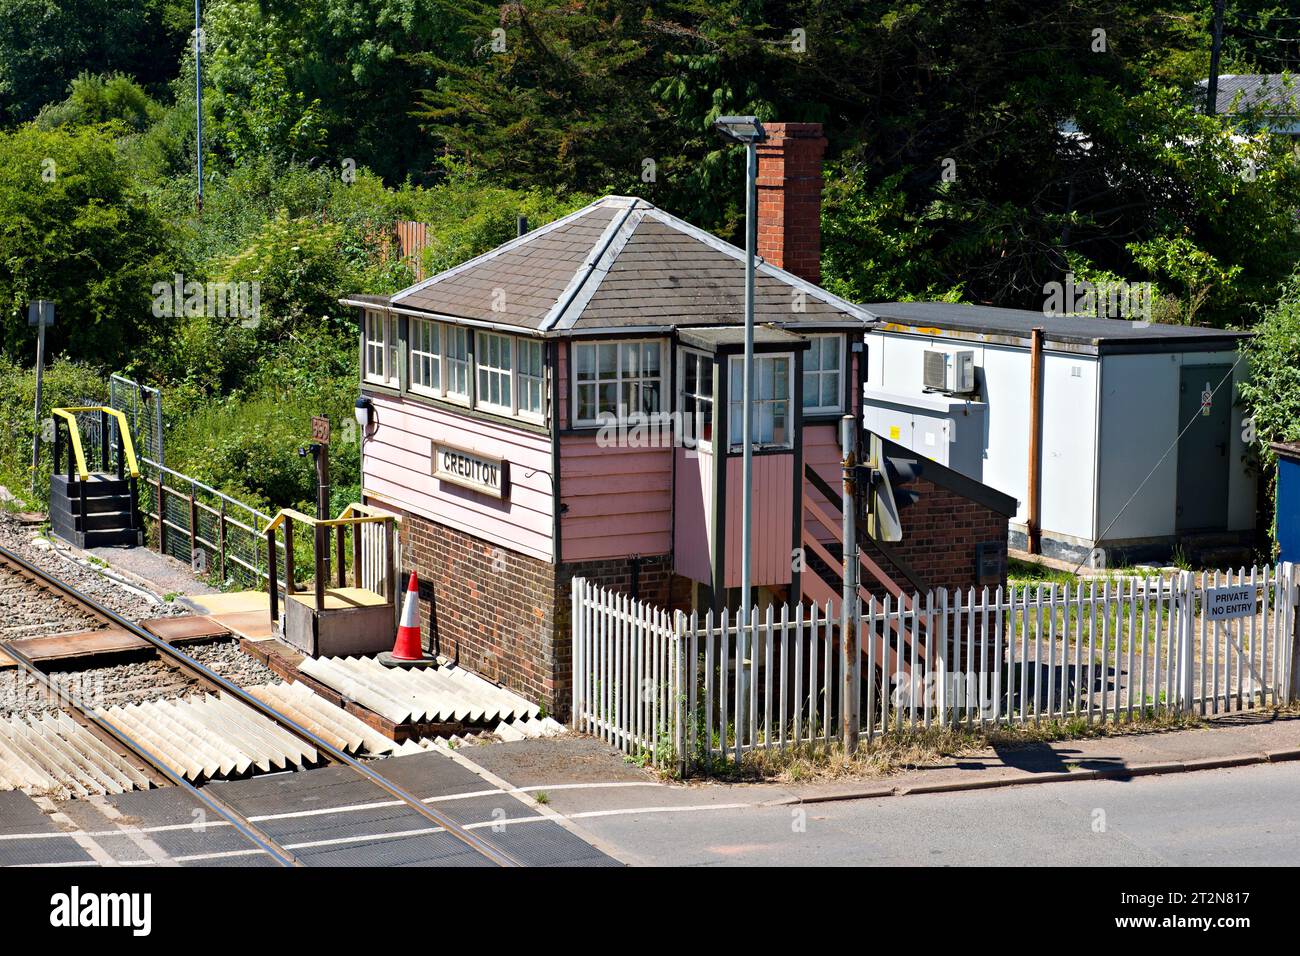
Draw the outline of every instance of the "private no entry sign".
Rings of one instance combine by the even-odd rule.
[[[1209,621],[1222,621],[1255,615],[1256,607],[1256,595],[1253,587],[1247,585],[1222,587],[1208,589],[1205,607],[1205,612]]]

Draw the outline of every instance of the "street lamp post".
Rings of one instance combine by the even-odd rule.
[[[723,137],[746,145],[746,217],[745,232],[746,262],[744,308],[745,313],[742,403],[742,444],[743,466],[741,546],[741,592],[740,613],[742,618],[738,623],[737,669],[740,681],[740,704],[737,715],[737,741],[749,723],[745,716],[749,701],[748,675],[743,666],[752,636],[744,629],[751,618],[752,435],[753,345],[757,210],[757,144],[766,140],[767,134],[758,119],[752,116],[723,116],[715,120],[714,127]]]

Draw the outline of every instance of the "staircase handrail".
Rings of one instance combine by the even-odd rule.
[[[104,406],[78,406],[56,408],[52,410],[52,415],[66,420],[74,459],[79,477],[84,481],[90,477],[80,437],[80,430],[76,417],[76,413],[97,412],[115,417],[118,421],[121,444],[127,470],[132,478],[139,478],[139,469],[127,420],[123,412]]]

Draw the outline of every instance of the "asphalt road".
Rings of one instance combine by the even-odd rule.
[[[745,865],[822,866],[974,865],[1141,866],[1178,865],[1296,865],[1300,857],[1300,763],[1287,763],[1111,781],[1094,781],[793,806],[736,805],[744,792],[733,791],[725,801],[712,798],[705,787],[676,791],[667,810],[667,791],[621,792],[620,806],[609,805],[613,791],[575,791],[555,806],[607,851],[628,863],[672,866]],[[599,798],[602,806],[576,803]]]

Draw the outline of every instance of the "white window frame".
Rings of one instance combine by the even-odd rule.
[[[377,310],[366,310],[364,314],[363,331],[363,368],[365,382],[391,387],[400,387],[398,363],[397,317]],[[378,357],[379,370],[374,372],[374,357]],[[377,329],[380,337],[374,336]]]
[[[429,397],[464,406],[479,410],[504,417],[514,417],[537,424],[545,424],[548,407],[548,380],[544,342],[539,339],[411,316],[408,321],[407,364],[407,390],[412,394]],[[487,390],[482,388],[481,376],[483,374],[504,376],[510,391],[510,403],[493,403],[485,397]],[[509,366],[492,366],[480,360],[490,352],[488,341],[491,337],[507,343],[511,356]],[[424,361],[437,371],[438,386],[433,386],[421,381]],[[383,354],[367,337],[363,358]],[[525,371],[521,366],[525,354],[536,368],[535,374]],[[537,408],[524,399],[530,388],[538,394]],[[457,391],[454,384],[458,375],[464,381],[464,391]],[[422,335],[430,331],[434,338],[421,341]],[[367,380],[390,385],[373,376],[367,376]],[[367,313],[367,317],[382,317],[382,313]],[[420,345],[429,345],[434,350],[422,349]]]
[[[812,351],[811,347],[805,354],[803,366],[805,379],[809,376],[813,376],[817,383],[819,398],[823,378],[835,374],[837,382],[835,405],[813,405],[803,404],[802,411],[804,415],[841,414],[844,407],[844,384],[847,364],[846,359],[846,337],[838,333],[827,334],[809,334],[805,336],[811,341],[818,343],[818,353],[820,362],[820,342],[830,339],[837,339],[839,343],[839,363],[837,369],[809,369],[808,359]],[[805,398],[809,392],[805,384],[802,391]]]
[[[717,374],[714,356],[706,352],[684,347],[679,349],[677,368],[677,398],[676,407],[679,411],[682,431],[682,442],[684,447],[707,451],[712,450],[712,439],[701,439],[695,421],[688,422],[686,410],[686,399],[688,395],[695,398],[697,409],[700,402],[707,401],[712,428],[716,430],[717,422],[713,388],[707,395],[698,391],[689,393],[686,389],[686,363],[695,360],[701,367],[706,364]]]
[[[473,360],[473,353],[470,347],[471,331],[467,326],[446,323],[443,339],[443,356],[442,397],[448,402],[469,406],[476,372]],[[463,376],[464,390],[459,392],[453,388],[457,373]],[[455,346],[463,342],[464,347],[463,358],[457,356]]]
[[[631,382],[657,381],[659,387],[660,407],[657,412],[647,413],[639,411],[619,416],[617,420],[626,423],[648,422],[657,416],[663,416],[667,389],[666,372],[668,366],[667,341],[660,338],[639,338],[635,339],[605,339],[575,342],[571,344],[569,365],[571,384],[571,416],[573,427],[597,427],[607,424],[609,420],[599,410],[599,395],[596,402],[597,408],[595,417],[579,418],[579,387],[586,384],[614,383],[616,391],[616,407],[622,409],[621,398],[624,384]],[[578,351],[585,348],[598,349],[602,346],[613,346],[616,350],[616,366],[614,379],[600,379],[598,371],[595,378],[579,379],[578,366]],[[624,345],[653,345],[659,348],[658,376],[625,376],[623,368]]]
[[[432,320],[410,317],[408,323],[408,388],[414,393],[436,397],[443,397],[443,324]],[[429,367],[437,379],[437,384],[433,385],[420,382],[422,365],[427,359]],[[432,344],[432,351],[420,349],[422,331],[427,329],[432,334],[432,338],[428,344]]]
[[[475,368],[475,407],[484,411],[512,417],[516,412],[515,362],[516,349],[514,336],[480,329],[475,332],[474,362]],[[504,402],[493,402],[487,397],[488,389],[484,387],[486,378],[495,378],[499,385],[499,390],[508,389],[510,393]],[[509,350],[509,357],[503,360],[504,364],[491,365],[484,361],[490,350],[490,340],[500,340],[499,355]]]
[[[515,382],[514,391],[516,406],[516,414],[521,418],[541,423],[545,422],[547,402],[546,350],[542,340],[526,337],[517,337],[515,343]],[[536,350],[538,360],[536,376],[525,371],[523,359],[526,354],[530,355]],[[531,385],[536,385],[539,402],[537,409],[530,408],[524,400]]]
[[[761,353],[754,356],[755,394],[750,403],[757,408],[782,402],[786,405],[786,436],[783,442],[753,442],[753,447],[759,449],[793,449],[793,442],[796,410],[794,406],[794,353],[780,352],[776,353]],[[730,355],[728,362],[728,400],[727,404],[728,426],[728,447],[733,452],[743,452],[743,433],[739,427],[733,431],[732,409],[743,402],[743,355]],[[761,365],[779,359],[787,360],[785,398],[760,399],[761,387]],[[733,375],[733,369],[738,368],[740,373]],[[743,428],[743,416],[740,423]]]

